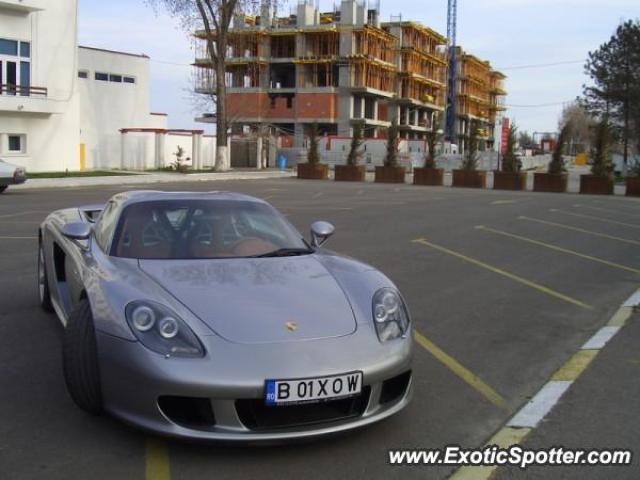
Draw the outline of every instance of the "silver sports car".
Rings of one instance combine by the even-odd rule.
[[[63,346],[64,375],[70,396],[80,408],[95,415],[104,412],[144,429],[171,436],[229,441],[274,441],[326,435],[368,425],[395,414],[408,404],[411,391],[411,325],[407,306],[392,281],[372,267],[321,248],[321,244],[333,233],[333,226],[325,222],[313,223],[309,242],[272,206],[257,198],[227,192],[181,193],[134,191],[115,195],[105,204],[51,212],[39,229],[39,294],[43,309],[55,312],[64,325]]]

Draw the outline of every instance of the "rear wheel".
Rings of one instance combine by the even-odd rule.
[[[67,389],[73,400],[79,408],[93,415],[99,415],[103,409],[95,331],[91,309],[88,300],[84,299],[79,302],[71,313],[64,332],[63,343],[63,368]]]
[[[38,288],[40,304],[42,309],[48,312],[53,312],[48,282],[43,244],[40,241],[38,253]]]
[[[9,186],[3,185],[1,186],[0,187],[0,194],[4,192],[8,187]]]

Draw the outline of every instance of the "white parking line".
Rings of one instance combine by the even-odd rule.
[[[535,428],[542,419],[547,415],[570,386],[573,381],[550,381],[508,422],[507,427],[526,428]]]
[[[616,326],[605,326],[600,329],[595,335],[583,345],[582,350],[590,349],[598,350],[603,348],[620,329],[622,327]]]
[[[636,307],[640,305],[640,290],[635,293],[624,303],[623,307],[635,308]]]

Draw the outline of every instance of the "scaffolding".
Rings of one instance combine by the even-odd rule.
[[[290,32],[285,35],[270,36],[271,48],[271,56],[274,58],[292,58],[296,56],[296,36],[295,32]]]
[[[299,72],[299,79],[298,86],[301,88],[311,88],[334,87],[338,87],[338,79],[339,75],[337,65],[333,62],[328,61],[324,62],[312,62],[303,64]]]
[[[300,53],[300,57],[313,57],[318,58],[337,57],[339,53],[340,34],[335,30],[329,30],[325,31],[304,32],[302,33],[303,45],[302,51]]]
[[[254,62],[250,62],[243,64],[228,65],[226,69],[226,85],[230,88],[257,88],[261,86],[261,78],[266,70],[267,65]]]
[[[442,58],[435,57],[413,49],[401,49],[401,59],[402,71],[410,74],[417,75],[443,86],[446,79],[446,61]]]
[[[266,33],[255,30],[238,30],[229,32],[228,43],[226,55],[227,59],[238,58],[259,58],[264,56],[262,42],[262,38]]]
[[[350,69],[350,86],[358,88],[369,88],[387,92],[394,92],[395,67],[391,67],[384,64],[366,59],[352,59]]]
[[[355,52],[360,52],[359,55],[378,60],[390,64],[395,64],[395,52],[397,45],[397,38],[384,30],[367,25],[361,29],[354,29],[355,47]]]
[[[413,99],[440,108],[444,108],[444,92],[443,88],[435,86],[420,79],[412,78],[407,76],[400,80],[400,90],[399,94],[400,98]]]
[[[402,47],[410,48],[427,53],[434,54],[438,51],[440,47],[447,44],[447,38],[435,31],[416,22],[401,22],[400,25],[402,33]]]
[[[472,55],[466,54],[461,55],[460,69],[459,92],[458,90],[459,115],[463,115],[475,117],[485,121],[490,121],[491,117],[491,67],[489,62],[483,61]]]

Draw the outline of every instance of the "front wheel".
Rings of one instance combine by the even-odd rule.
[[[40,241],[38,252],[38,289],[41,308],[47,312],[52,312],[53,310],[50,293],[44,253],[44,247]]]
[[[63,368],[67,389],[73,400],[79,408],[93,415],[101,414],[103,407],[100,380],[96,336],[90,304],[87,299],[82,299],[76,306],[71,313],[64,332],[63,341]]]

